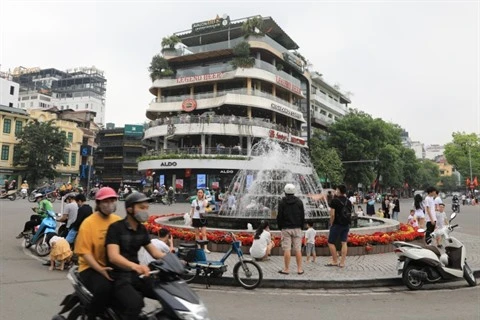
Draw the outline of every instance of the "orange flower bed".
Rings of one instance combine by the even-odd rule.
[[[360,235],[352,233],[349,234],[347,242],[349,247],[360,246],[365,246],[369,244],[373,245],[377,244],[384,245],[389,244],[395,241],[411,241],[423,238],[425,234],[417,232],[417,228],[401,223],[398,231],[385,233],[381,232],[377,232],[367,235]],[[195,233],[193,229],[180,226],[176,227],[166,226],[156,223],[154,220],[161,217],[180,216],[176,214],[169,214],[171,215],[151,216],[146,224],[147,230],[153,234],[157,234],[161,228],[165,228],[169,230],[174,238],[186,241],[195,241]],[[207,237],[210,242],[221,244],[230,244],[232,240],[230,236],[225,231],[207,231]],[[235,232],[236,239],[242,241],[242,245],[251,246],[253,239],[253,233],[239,232]],[[316,237],[315,247],[327,247],[327,242],[328,238],[322,235]],[[280,236],[272,236],[272,240],[274,241],[276,246],[280,246]]]

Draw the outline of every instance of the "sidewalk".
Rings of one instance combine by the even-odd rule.
[[[283,256],[271,256],[269,261],[256,262],[262,267],[263,275],[262,288],[291,288],[306,289],[329,288],[349,288],[391,286],[402,285],[401,278],[396,269],[397,257],[393,252],[384,254],[374,254],[359,256],[347,256],[345,268],[324,266],[331,258],[326,256],[317,257],[316,262],[304,263],[304,274],[298,276],[294,256],[291,260],[289,275],[282,275],[277,272],[283,268]],[[478,280],[480,276],[480,237],[456,233],[457,238],[464,243],[467,249],[467,262],[474,272]],[[232,254],[227,260],[228,269],[222,278],[209,280],[211,285],[235,285],[232,272],[234,266],[238,260],[236,256]],[[207,255],[208,260],[219,260],[224,253],[213,252]],[[198,277],[195,282],[204,283],[205,279]],[[249,254],[244,252],[249,259]]]

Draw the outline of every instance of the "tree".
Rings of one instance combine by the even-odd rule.
[[[242,26],[242,30],[244,33],[245,38],[246,38],[251,35],[263,36],[264,35],[263,28],[263,20],[261,16],[256,16],[258,17],[254,17],[250,18],[244,22]]]
[[[233,49],[233,53],[235,57],[231,62],[231,63],[235,69],[240,67],[241,68],[250,68],[254,66],[255,62],[255,58],[250,56],[250,45],[247,41],[242,41],[242,42],[236,45]]]
[[[436,163],[430,160],[423,160],[420,164],[420,168],[418,171],[418,181],[415,189],[425,189],[431,186],[436,186],[440,179],[439,169]]]
[[[167,49],[174,49],[176,44],[181,43],[181,39],[177,36],[176,35],[172,35],[169,37],[163,37],[161,42],[162,50]]]
[[[167,60],[163,57],[160,55],[155,55],[152,59],[150,66],[148,70],[150,73],[151,80],[154,81],[157,79],[164,77],[173,75],[175,73],[170,67]]]
[[[452,175],[453,176],[444,176],[440,177],[439,188],[442,192],[454,191],[458,189],[457,183],[457,179],[456,177]]]
[[[63,163],[65,150],[69,145],[66,135],[53,125],[53,120],[46,122],[41,122],[34,120],[25,126],[21,133],[17,134],[17,138],[19,142],[14,153],[14,166],[22,166],[26,168],[25,171],[29,181],[34,185],[42,178],[52,179],[57,175],[56,166]]]
[[[311,150],[311,160],[314,167],[316,171],[318,176],[323,180],[328,182],[334,185],[340,184],[343,180],[344,174],[344,169],[339,155],[336,149],[328,147],[325,141],[321,138],[320,134],[321,133],[317,131],[312,138],[310,146]]]
[[[416,157],[415,152],[411,149],[405,148],[405,146],[402,150],[401,157],[403,164],[403,181],[407,183],[410,186],[416,186],[419,184],[418,175],[418,171],[420,167],[420,163]]]
[[[448,163],[454,166],[457,171],[459,171],[462,177],[470,177],[470,162],[472,167],[472,177],[476,176],[480,178],[480,137],[473,133],[469,134],[456,132],[452,134],[453,140],[452,142],[446,144],[444,154]]]

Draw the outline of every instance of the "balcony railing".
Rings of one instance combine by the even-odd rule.
[[[337,101],[324,94],[321,92],[317,91],[316,93],[311,96],[317,101],[326,103],[327,106],[332,106],[336,108],[340,111],[345,111],[347,110],[346,106],[341,104]]]
[[[240,89],[231,89],[214,92],[199,93],[192,96],[189,94],[177,96],[161,97],[160,101],[158,98],[153,98],[152,102],[177,102],[182,101],[188,98],[193,98],[197,100],[206,99],[224,96],[230,93],[236,94],[249,95],[248,91],[245,87]],[[301,111],[299,106],[293,104],[271,94],[260,90],[251,89],[250,94],[254,96],[266,98],[273,100],[296,111]]]
[[[177,148],[172,148],[160,150],[152,150],[147,152],[145,156],[156,155],[170,154],[181,155],[202,155],[202,151],[200,147],[196,146],[189,147]],[[247,156],[247,150],[242,148],[238,149],[238,147],[212,147],[210,148],[205,148],[205,152],[204,155],[222,155],[243,156]]]
[[[168,118],[162,118],[149,122],[149,128],[161,125],[187,124],[191,123],[214,124],[212,123],[229,124],[244,125],[257,126],[275,130],[280,132],[289,133],[296,136],[300,136],[301,132],[297,129],[270,122],[270,119],[260,118],[253,118],[221,115],[202,115],[198,116],[186,114]]]

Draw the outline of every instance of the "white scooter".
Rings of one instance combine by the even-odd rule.
[[[449,224],[437,230],[431,234],[432,240],[436,237],[442,237],[445,248],[445,252],[442,253],[436,246],[427,245],[424,247],[400,241],[392,243],[396,247],[394,251],[398,257],[398,262],[397,266],[398,274],[402,274],[402,282],[411,290],[418,290],[426,283],[434,283],[443,280],[448,280],[458,278],[464,278],[470,286],[476,286],[476,280],[472,270],[468,265],[466,259],[466,250],[464,245],[457,239],[448,235],[459,225],[450,226],[450,222],[456,217],[457,213],[453,212],[450,218]],[[420,228],[419,232],[424,232]]]

